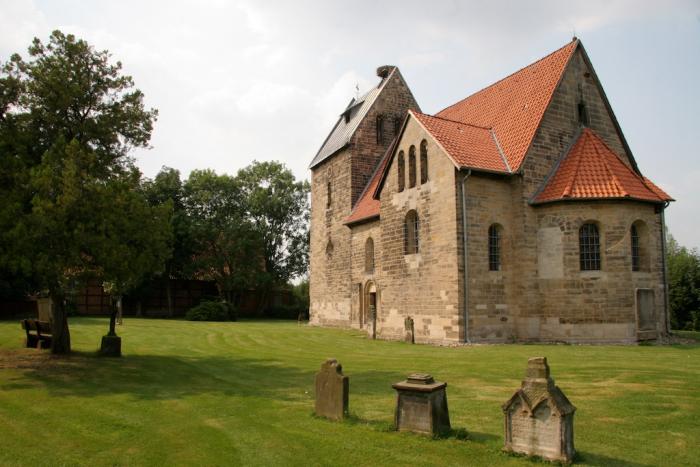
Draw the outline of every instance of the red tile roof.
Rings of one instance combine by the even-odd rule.
[[[453,105],[439,112],[436,116],[450,120],[463,122],[482,127],[493,129],[498,139],[512,171],[518,171],[556,87],[571,57],[580,42],[576,39],[563,47],[530,65]]]
[[[589,128],[584,128],[579,137],[545,183],[544,187],[535,197],[532,204],[566,200],[614,199],[618,198],[631,199],[660,203],[672,201],[671,197],[648,180],[635,172],[628,166]]]
[[[489,171],[509,173],[510,172],[500,151],[494,134],[491,129],[431,116],[416,112],[409,111],[435,139],[452,159],[458,167],[467,167],[484,169]]]

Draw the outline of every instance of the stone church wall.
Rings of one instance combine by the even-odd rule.
[[[403,336],[405,316],[411,316],[415,323],[415,337],[417,342],[460,342],[460,306],[458,283],[458,258],[456,212],[455,166],[434,141],[428,137],[415,119],[410,118],[398,149],[403,150],[406,156],[406,186],[403,192],[398,192],[398,174],[396,158],[391,165],[381,195],[381,278],[380,303],[381,313],[378,317],[378,337],[399,339]],[[408,188],[408,153],[410,145],[415,145],[417,152],[423,138],[428,140],[428,182],[420,185],[420,165],[418,156],[416,188]],[[404,219],[411,209],[416,209],[420,223],[420,248],[417,254],[404,254]]]
[[[314,325],[350,327],[355,322],[351,302],[357,298],[357,284],[351,279],[352,254],[363,254],[364,249],[357,253],[353,248],[350,228],[344,223],[380,160],[395,137],[395,121],[402,122],[409,108],[418,110],[418,105],[397,68],[387,82],[371,108],[360,123],[347,147],[312,170],[310,262],[310,323]],[[377,135],[377,115],[383,115],[383,136],[380,140]],[[330,207],[326,207],[328,181],[332,185],[332,202]],[[332,252],[326,250],[332,244]]]
[[[414,110],[421,110],[397,68],[390,77],[373,105],[355,132],[351,141],[352,153],[352,173],[351,194],[353,206],[362,193],[382,157],[395,137],[409,109]],[[377,120],[378,116],[382,116],[382,137],[378,138]]]
[[[342,222],[350,214],[351,208],[349,192],[351,184],[350,158],[347,149],[312,170],[310,252],[310,323],[315,325],[334,326],[345,326],[349,323],[351,308],[350,304],[351,298],[350,278],[348,273],[351,263],[350,231]],[[329,181],[331,185],[331,204],[327,206],[327,189]]]
[[[503,177],[474,173],[466,181],[468,228],[468,286],[467,295],[469,303],[469,340],[479,342],[504,342],[512,339],[514,332],[514,311],[520,300],[513,294],[508,292],[513,290],[514,279],[519,273],[519,260],[514,254],[517,250],[514,240],[515,227],[513,220],[511,191],[513,182]],[[501,252],[501,269],[496,271],[489,270],[489,253],[488,242],[489,226],[496,224],[501,236],[500,248]]]
[[[584,101],[589,120],[588,124],[625,163],[630,165],[627,153],[594,79],[593,71],[585,63],[582,53],[578,51],[573,56],[543,118],[524,163],[520,179],[514,182],[513,216],[515,228],[513,242],[519,248],[513,253],[518,259],[518,269],[511,292],[512,298],[518,300],[515,337],[520,340],[617,341],[635,339],[635,288],[650,287],[656,290],[655,301],[659,323],[664,319],[664,298],[661,255],[660,214],[654,214],[654,206],[645,203],[621,202],[616,203],[586,202],[556,203],[551,205],[531,206],[529,201],[544,182],[560,157],[569,147],[580,126],[578,115],[578,102]],[[597,220],[603,227],[601,232],[606,250],[616,245],[614,252],[601,253],[608,258],[598,278],[595,273],[582,273],[578,264],[578,229],[585,219]],[[629,239],[629,229],[634,219],[642,219],[648,227],[650,243],[655,245],[653,264],[647,273],[631,273]],[[559,263],[560,250],[568,262]],[[558,236],[555,227],[564,233]],[[546,264],[557,264],[550,268]]]
[[[663,265],[661,255],[661,229],[660,216],[654,210],[654,206],[644,203],[610,201],[591,203],[560,203],[540,207],[537,211],[539,247],[537,287],[542,297],[542,305],[538,314],[525,317],[519,321],[519,335],[524,338],[539,338],[543,340],[563,340],[569,342],[632,342],[645,337],[637,334],[637,289],[649,289],[653,292],[654,310],[653,337],[665,332]],[[586,222],[594,222],[598,227],[600,235],[601,271],[581,271],[579,259],[579,228]],[[640,271],[632,271],[630,228],[635,222],[640,236],[641,252]]]

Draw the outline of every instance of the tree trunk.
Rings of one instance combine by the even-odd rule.
[[[52,330],[51,351],[54,354],[66,354],[70,353],[71,349],[70,335],[68,325],[64,301],[65,298],[63,294],[55,291],[50,291],[50,296],[52,303],[52,315],[51,326]]]
[[[259,291],[258,296],[259,299],[258,304],[258,315],[263,316],[265,311],[267,308],[269,300],[269,291],[267,285]]]
[[[173,318],[174,314],[173,310],[172,289],[171,282],[169,274],[168,274],[165,280],[166,280],[166,293],[168,312],[168,316],[169,318]]]
[[[117,300],[114,298],[112,298],[111,303],[110,326],[108,336],[116,336],[116,322],[118,310],[117,304]]]

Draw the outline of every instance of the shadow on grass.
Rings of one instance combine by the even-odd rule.
[[[651,464],[644,464],[611,457],[599,454],[588,452],[577,451],[574,459],[574,463],[584,463],[592,466],[609,467],[607,466],[616,467],[651,467]]]
[[[42,352],[37,352],[34,362],[23,360],[23,365],[15,367],[22,372],[4,379],[0,384],[0,390],[20,390],[44,386],[52,396],[70,396],[87,397],[116,394],[127,394],[139,399],[148,400],[174,399],[205,394],[239,397],[267,398],[276,400],[295,401],[313,400],[315,368],[307,370],[302,368],[287,366],[275,360],[270,360],[228,357],[192,357],[145,355],[129,355],[118,359],[101,358],[96,353],[74,352],[68,357],[52,357]],[[351,395],[380,396],[392,396],[391,384],[401,378],[397,373],[372,370],[365,373],[350,373],[351,383]],[[4,351],[4,361],[13,357]]]

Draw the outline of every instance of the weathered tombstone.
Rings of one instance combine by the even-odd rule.
[[[43,297],[37,299],[37,303],[38,319],[40,321],[47,322],[51,321],[53,307],[53,303],[51,297]]]
[[[391,385],[397,392],[397,403],[395,413],[395,427],[397,431],[409,431],[433,435],[447,433],[451,430],[446,394],[447,383],[435,381],[431,375],[422,373],[416,373],[408,376],[407,380]]]
[[[413,344],[415,343],[414,330],[414,319],[409,316],[407,317],[406,317],[404,321],[405,331],[405,342],[408,342]]]
[[[505,451],[539,456],[545,459],[568,463],[572,462],[574,456],[573,419],[575,408],[558,387],[554,383],[545,357],[529,358],[525,379],[522,382],[521,388],[502,406],[505,418]]]
[[[321,366],[321,370],[316,374],[315,381],[315,411],[316,415],[328,418],[334,420],[341,420],[347,415],[348,411],[349,389],[349,381],[348,377],[343,375],[342,370],[342,365],[334,359],[327,359]]]

